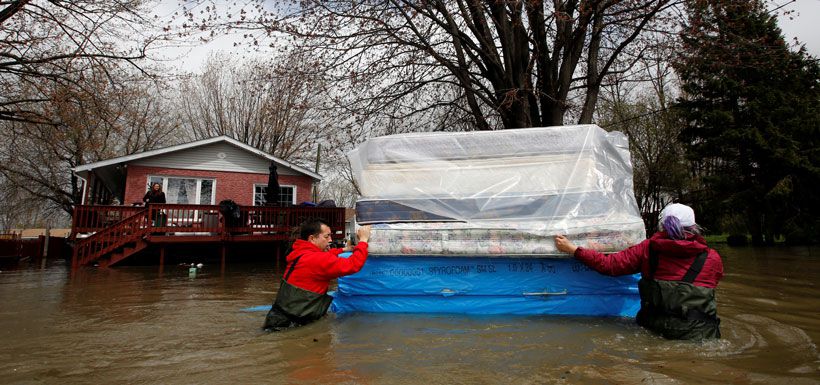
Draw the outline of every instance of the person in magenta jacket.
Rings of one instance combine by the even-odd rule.
[[[723,266],[721,258],[715,250],[709,248],[700,233],[700,227],[696,224],[694,212],[690,207],[675,203],[664,208],[660,215],[660,230],[645,241],[619,252],[606,255],[590,249],[576,246],[563,235],[555,236],[555,243],[558,250],[571,254],[578,260],[600,273],[613,276],[641,273],[642,277],[639,283],[641,307],[636,319],[639,324],[669,339],[704,339],[720,337],[719,320],[716,313],[715,289],[723,276]]]
[[[332,240],[330,227],[320,220],[309,220],[300,225],[298,238],[294,241],[291,252],[286,257],[287,262],[281,285],[271,309],[266,318],[263,329],[276,331],[313,322],[325,315],[332,301],[327,292],[330,281],[339,277],[353,274],[361,270],[368,256],[368,244],[371,231],[370,226],[362,226],[357,231],[358,242],[354,248],[329,248]],[[349,258],[338,257],[343,252],[353,250]]]

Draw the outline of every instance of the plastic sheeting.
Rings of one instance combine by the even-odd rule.
[[[337,292],[331,310],[337,312],[449,313],[482,314],[537,314],[634,317],[640,305],[637,288],[638,276],[611,277],[602,275],[574,260],[555,258],[546,258],[430,257],[370,256],[359,273],[339,279]]]
[[[593,124],[483,132],[431,133],[414,133],[371,138],[348,154],[354,177],[363,195],[356,205],[358,224],[375,224],[370,243],[371,254],[406,255],[559,255],[552,245],[551,236],[565,233],[579,245],[602,251],[616,251],[644,240],[644,226],[635,201],[632,183],[632,170],[626,137],[618,132],[607,132]]]
[[[572,227],[565,227],[559,223],[543,221],[526,223],[513,221],[505,222],[493,222],[473,221],[469,223],[402,223],[374,224],[371,237],[368,243],[370,253],[380,255],[409,255],[432,256],[487,255],[525,257],[555,256],[561,258],[571,258],[571,256],[556,250],[553,236],[560,233],[564,234],[577,245],[602,252],[619,251],[643,240],[645,232],[642,221],[617,223],[602,223],[586,220],[575,220]]]

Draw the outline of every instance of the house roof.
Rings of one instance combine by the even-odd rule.
[[[246,151],[274,162],[282,166],[290,168],[320,181],[323,178],[319,174],[276,157],[256,148],[224,135],[173,146],[138,153],[81,165],[72,169],[76,173],[91,171],[90,170],[122,163],[130,162],[141,159],[202,146],[223,142],[230,144]]]

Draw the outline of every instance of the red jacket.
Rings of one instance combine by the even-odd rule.
[[[296,258],[301,256],[288,280],[291,285],[320,294],[326,294],[330,280],[343,276],[350,275],[360,271],[366,260],[368,252],[368,246],[366,242],[359,242],[354,248],[351,256],[347,258],[337,257],[344,249],[335,248],[325,252],[321,251],[317,246],[305,240],[297,239],[292,246],[293,250],[286,258],[287,263],[285,272],[283,276],[287,274]]]
[[[632,274],[640,272],[645,276],[649,273],[649,248],[658,253],[659,257],[659,262],[654,278],[662,280],[680,281],[697,255],[708,250],[707,258],[701,272],[694,281],[694,285],[710,288],[715,288],[723,275],[723,267],[721,258],[715,250],[708,248],[703,237],[696,235],[691,235],[684,240],[674,240],[669,238],[665,232],[658,232],[649,239],[619,252],[607,255],[592,250],[579,247],[575,252],[574,256],[586,265],[603,274],[614,276]]]

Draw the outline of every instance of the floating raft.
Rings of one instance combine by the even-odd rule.
[[[565,258],[445,257],[371,256],[359,273],[339,279],[332,310],[338,313],[361,312],[495,314],[589,316],[618,316],[633,317],[640,306],[637,287],[638,275],[615,277],[603,276],[575,260]]]

